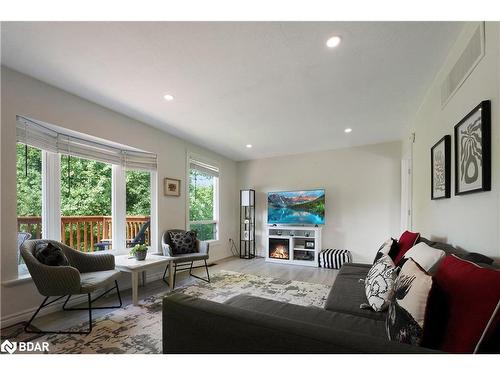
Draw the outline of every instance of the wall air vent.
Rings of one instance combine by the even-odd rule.
[[[481,22],[475,30],[463,51],[453,67],[443,81],[441,88],[441,103],[443,109],[448,102],[476,67],[485,54],[485,39],[484,22]]]

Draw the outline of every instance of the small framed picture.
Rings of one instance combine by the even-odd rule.
[[[315,247],[315,242],[312,240],[306,240],[305,243],[305,248],[308,249],[314,249]]]
[[[455,195],[459,195],[482,191],[491,191],[491,129],[490,100],[483,101],[461,120],[454,128],[455,156]]]
[[[178,179],[168,178],[164,178],[164,195],[167,196],[174,196],[179,197],[180,195],[180,189],[181,181]]]
[[[446,135],[438,141],[431,149],[431,199],[434,200],[446,198],[450,198],[451,194],[450,184],[451,174],[451,164],[450,160],[451,156],[451,135]]]

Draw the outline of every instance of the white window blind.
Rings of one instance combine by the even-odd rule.
[[[116,165],[121,165],[131,169],[157,170],[157,156],[155,154],[133,149],[131,147],[119,145],[118,144],[72,131],[65,131],[58,127],[44,123],[18,115],[16,118],[16,127],[17,141],[47,151],[66,155],[70,155]]]
[[[201,172],[214,177],[219,177],[219,168],[215,166],[208,164],[198,160],[192,159],[190,159],[190,166],[189,164],[190,169],[195,169]]]

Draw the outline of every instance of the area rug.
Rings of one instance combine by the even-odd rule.
[[[61,353],[72,354],[81,353],[92,354],[109,353],[148,354],[161,353],[162,349],[161,324],[162,299],[168,292],[150,296],[140,301],[140,306],[129,305],[123,308],[115,310],[95,320],[93,331],[88,335],[29,335],[19,330],[14,336],[2,331],[2,340],[6,338],[13,341],[49,342],[49,353]],[[323,307],[330,288],[329,286],[298,281],[287,281],[269,277],[265,277],[223,270],[211,275],[211,284],[200,281],[182,288],[178,288],[175,292],[182,293],[217,302],[223,302],[238,294],[248,294],[291,303],[299,305]],[[71,329],[85,329],[87,322]]]

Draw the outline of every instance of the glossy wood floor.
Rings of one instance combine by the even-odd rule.
[[[215,264],[209,266],[209,272],[212,274],[220,270],[227,270],[268,277],[274,277],[286,280],[295,280],[328,285],[332,285],[337,275],[338,270],[325,269],[321,268],[279,264],[266,262],[264,258],[256,258],[249,260],[245,260],[235,257],[231,257],[216,261]],[[56,330],[67,329],[80,323],[88,321],[88,313],[85,311],[58,311],[40,317],[35,320],[34,324],[41,329],[48,330]],[[139,286],[139,300],[154,294],[168,291],[168,286],[161,280],[150,281],[146,286]],[[177,274],[176,288],[197,282],[198,280],[189,276],[187,271]],[[96,302],[96,306],[103,305],[112,305],[116,304],[116,295],[113,294]],[[124,306],[131,304],[132,300],[131,289],[121,290],[121,294]],[[93,318],[95,319],[113,310],[111,309],[105,309],[101,310],[93,310]],[[192,272],[205,278],[205,269],[201,268]]]

